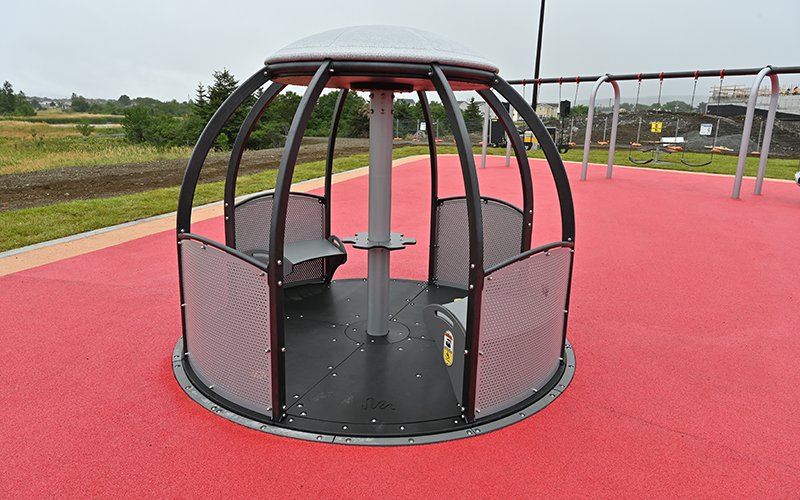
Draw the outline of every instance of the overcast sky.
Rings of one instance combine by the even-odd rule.
[[[533,72],[539,1],[433,0],[371,1],[300,0],[296,1],[243,0],[207,1],[141,0],[130,2],[76,0],[4,1],[0,23],[0,80],[8,80],[29,95],[65,97],[74,92],[88,97],[115,98],[122,94],[186,101],[199,81],[209,83],[212,71],[225,67],[241,79],[253,73],[268,55],[292,41],[325,30],[357,24],[399,24],[436,32],[459,42],[497,64],[506,79],[530,77]],[[800,65],[800,0],[678,0],[659,2],[632,0],[550,0],[547,4],[541,76],[706,69],[776,65]],[[691,83],[665,83],[664,95],[685,95],[691,93]],[[556,101],[555,86],[543,93],[544,100]],[[564,86],[565,98],[573,99],[574,86]],[[641,95],[655,95],[657,83],[643,90]],[[635,88],[622,86],[623,95],[635,94]],[[800,77],[786,76],[782,83],[796,83]],[[729,83],[749,84],[751,79],[730,79]],[[579,100],[586,99],[590,85],[584,85]],[[707,92],[711,80],[701,83],[701,92]]]

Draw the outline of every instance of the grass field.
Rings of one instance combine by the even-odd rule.
[[[124,116],[119,115],[80,113],[68,112],[57,109],[46,109],[38,111],[35,116],[17,117],[0,117],[0,121],[12,121],[23,120],[28,122],[54,124],[75,124],[79,123],[98,124],[120,124]]]
[[[129,143],[122,137],[103,137],[110,129],[99,128],[89,137],[82,137],[74,127],[24,121],[0,120],[0,175],[55,168],[125,163],[136,163],[188,157],[191,151],[190,147],[164,148]],[[11,249],[65,236],[173,211],[176,207],[178,186],[117,197],[79,200],[39,207],[0,212],[0,251]],[[677,163],[662,165],[647,164],[646,167],[733,175],[736,169],[737,157],[715,155],[713,164],[703,167],[690,167]],[[274,187],[276,170],[269,170],[240,178],[238,193],[246,194]],[[769,159],[766,177],[790,180],[800,167],[798,160]],[[203,204],[222,199],[223,186],[221,181],[199,185],[195,200],[196,204]],[[298,165],[294,178],[296,182],[321,176],[324,168],[323,161]],[[364,166],[368,163],[368,155],[356,155],[336,160],[336,172]],[[395,158],[426,153],[428,147],[421,145],[394,149]],[[591,150],[589,162],[606,164],[607,150]],[[581,162],[583,149],[575,148],[563,155],[564,160]],[[629,161],[627,150],[621,149],[615,156],[615,164],[637,166]],[[758,157],[749,157],[746,166],[746,175],[756,175]],[[699,163],[707,159],[709,155],[686,153],[686,161]],[[443,154],[457,152],[453,146],[440,145],[438,151]],[[61,118],[83,119],[88,115],[52,114]],[[504,155],[506,149],[490,148],[489,154]],[[543,158],[541,151],[531,151],[529,157]],[[679,153],[665,158],[678,163]]]
[[[115,197],[75,201],[0,213],[0,251],[6,250],[156,215],[176,211],[179,187],[174,187]],[[254,174],[240,177],[237,184],[237,194],[243,195],[273,188],[275,184],[277,168]],[[195,206],[221,200],[223,196],[224,182],[199,184],[194,199]],[[295,182],[321,177],[324,173],[324,160],[297,165],[293,178]],[[334,172],[337,173],[368,165],[369,154],[360,154],[337,159],[334,164]],[[420,153],[428,149],[412,147],[394,150],[394,157],[399,158]]]
[[[191,147],[178,147],[166,148],[143,144],[131,144],[123,137],[108,137],[123,131],[119,125],[107,127],[97,127],[89,137],[83,137],[73,125],[56,125],[15,120],[1,120],[0,125],[0,175],[18,173],[64,167],[145,162],[164,159],[185,158],[191,153]]]
[[[662,159],[671,161],[667,164],[657,164],[637,165],[629,161],[627,148],[616,151],[614,164],[641,167],[685,171],[735,175],[738,157],[734,156],[715,154],[711,164],[703,167],[690,167],[680,163],[680,153],[674,153],[670,155],[663,155]],[[769,158],[767,164],[765,177],[779,179],[794,179],[794,173],[800,170],[800,161],[793,159]],[[590,150],[589,163],[607,164],[608,150]],[[745,176],[756,176],[759,158],[755,156],[747,157],[745,169]],[[583,150],[575,148],[562,155],[563,160],[581,162],[583,157]],[[702,163],[709,159],[709,154],[687,153],[684,159],[690,163]],[[530,157],[543,158],[543,154],[539,151],[529,153]],[[636,153],[635,159],[639,160],[647,158],[644,153]],[[505,150],[499,150],[493,149],[494,154],[505,154]]]

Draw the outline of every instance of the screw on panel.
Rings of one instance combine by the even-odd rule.
[[[470,283],[469,288],[471,291],[474,287],[474,285],[472,284],[471,285]]]
[[[282,347],[281,350],[281,352],[286,352],[286,348],[284,347]]]
[[[283,282],[279,280],[277,283],[278,286],[282,286]]]

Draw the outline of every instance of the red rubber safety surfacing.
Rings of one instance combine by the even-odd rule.
[[[373,448],[328,445],[276,437],[244,428],[210,413],[186,396],[173,378],[169,356],[181,331],[174,234],[167,232],[0,278],[0,375],[6,391],[0,409],[2,467],[0,486],[7,496],[186,497],[190,496],[307,497],[525,497],[555,495],[562,497],[795,497],[800,489],[800,369],[800,284],[800,194],[791,183],[767,181],[761,198],[749,194],[753,180],[746,180],[743,200],[729,198],[733,178],[618,167],[612,181],[602,178],[605,167],[591,166],[589,182],[578,182],[578,165],[568,165],[577,209],[576,255],[568,333],[578,358],[576,378],[562,397],[530,419],[482,436],[428,446]],[[428,162],[420,161],[395,167],[393,229],[418,239],[420,244],[392,255],[393,276],[424,279],[428,230]],[[366,177],[334,185],[334,232],[341,236],[366,229]],[[558,240],[555,196],[545,162],[531,162],[536,186],[534,244]],[[519,172],[493,157],[479,173],[481,193],[520,203]],[[442,157],[441,197],[463,191],[456,158]],[[352,250],[338,277],[353,277],[365,274],[365,253]],[[197,224],[194,231],[221,240],[223,223],[218,218]]]

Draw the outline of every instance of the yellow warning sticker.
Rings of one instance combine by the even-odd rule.
[[[454,357],[453,352],[454,339],[452,334],[449,330],[444,332],[443,351],[443,360],[447,366],[452,366]]]
[[[663,122],[659,122],[655,121],[654,122],[650,122],[651,130],[652,133],[660,133],[662,132]]]

